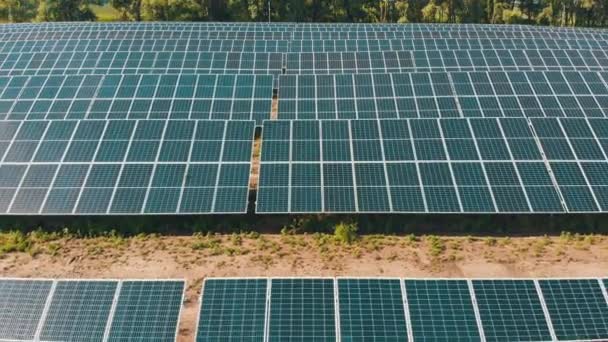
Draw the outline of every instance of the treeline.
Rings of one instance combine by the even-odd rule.
[[[608,0],[269,0],[109,0],[110,5],[118,11],[115,20],[194,21],[276,21],[303,22],[354,22],[385,23],[389,22],[408,23],[426,22],[431,23],[463,23],[530,24],[564,26],[608,26]],[[101,5],[100,0],[0,0],[0,19],[10,22],[97,20],[97,16],[90,5]]]

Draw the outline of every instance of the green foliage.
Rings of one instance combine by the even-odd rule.
[[[344,244],[351,244],[358,239],[357,233],[358,229],[357,225],[353,223],[343,223],[341,222],[334,227],[334,236],[336,240]]]
[[[97,20],[93,11],[89,8],[89,4],[88,0],[45,0],[40,2],[35,21],[92,21]]]
[[[88,0],[0,0],[0,21],[20,22],[33,20],[44,21],[75,20],[113,20],[196,21],[200,20],[217,21],[267,21],[269,17],[273,21],[310,22],[339,22],[406,23],[413,22],[460,23],[533,24],[571,26],[608,26],[608,1],[604,0],[436,0],[271,0],[269,6],[269,0],[111,0],[107,3],[96,0],[92,2]]]
[[[433,235],[428,235],[427,240],[429,245],[430,255],[434,257],[436,257],[443,253],[445,249],[445,246],[443,242],[440,237]]]
[[[38,4],[36,0],[0,0],[0,20],[4,19],[8,22],[22,22],[31,21],[36,15],[37,6]]]

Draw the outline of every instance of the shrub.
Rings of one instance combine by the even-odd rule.
[[[357,225],[354,223],[345,223],[341,222],[334,227],[334,236],[336,240],[342,243],[347,244],[351,244],[356,241],[358,237],[357,233],[358,229]]]

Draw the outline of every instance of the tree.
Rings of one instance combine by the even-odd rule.
[[[142,0],[110,0],[110,4],[115,8],[121,12],[125,20],[129,19],[137,21],[142,21]]]
[[[94,14],[89,7],[89,2],[86,0],[44,0],[39,3],[36,19],[38,21],[94,21],[96,18]]]
[[[37,5],[34,0],[0,0],[0,16],[5,18],[9,22],[23,22],[30,21],[35,18]]]

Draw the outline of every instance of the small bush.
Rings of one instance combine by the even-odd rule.
[[[351,244],[359,238],[357,234],[358,228],[356,224],[352,223],[347,224],[341,222],[334,227],[334,236],[336,240],[342,243],[347,244]]]
[[[445,249],[445,246],[442,240],[437,236],[431,235],[427,237],[429,245],[430,251],[431,256],[436,257],[443,253]]]

